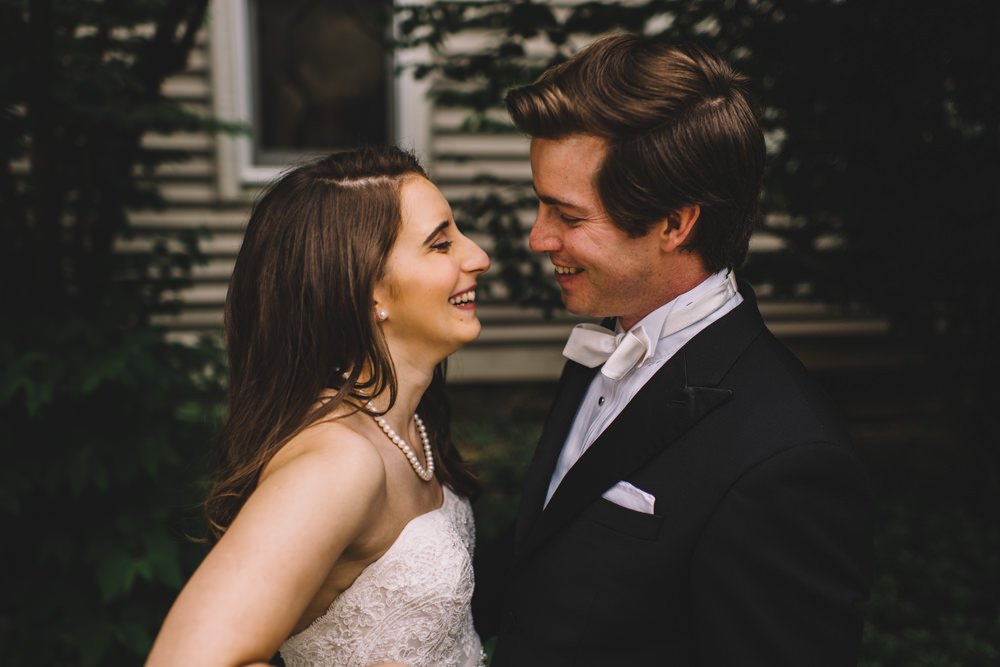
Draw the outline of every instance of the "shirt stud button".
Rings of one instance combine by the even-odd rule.
[[[605,402],[605,398],[604,396],[600,396],[598,400],[598,404],[599,406],[603,406]]]

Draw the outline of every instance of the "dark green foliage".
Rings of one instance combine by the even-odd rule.
[[[0,519],[6,539],[0,631],[6,660],[14,664],[126,665],[141,662],[170,603],[202,555],[202,547],[186,537],[202,534],[199,503],[206,490],[192,480],[206,479],[213,427],[219,420],[221,360],[216,344],[197,347],[163,342],[161,333],[149,330],[111,331],[98,322],[72,318],[57,328],[50,322],[20,322],[21,331],[14,333],[5,325],[0,361],[0,435],[8,464],[0,474]]]
[[[114,252],[114,240],[127,231],[126,208],[161,206],[160,195],[147,177],[152,167],[184,154],[155,151],[139,145],[143,133],[222,129],[227,126],[186,111],[159,92],[166,76],[182,70],[205,11],[206,0],[161,0],[136,3],[35,1],[30,3],[6,0],[0,3],[0,40],[7,51],[0,67],[0,106],[4,131],[0,149],[0,206],[4,210],[0,270],[4,283],[22,286],[4,295],[19,307],[65,314],[109,306],[109,297],[140,324],[164,308],[163,291],[183,285],[194,247],[190,239],[183,239],[185,246],[165,257],[167,245],[158,248],[159,256],[151,267],[149,254],[129,255]]]
[[[185,535],[200,533],[199,507],[210,449],[223,396],[222,358],[217,343],[186,345],[168,342],[150,323],[155,315],[171,311],[170,292],[187,284],[189,268],[198,258],[196,233],[144,237],[129,254],[116,251],[116,242],[133,238],[126,211],[162,203],[148,176],[154,166],[184,154],[151,151],[139,144],[143,133],[218,130],[222,125],[188,112],[159,93],[164,78],[183,69],[205,11],[205,0],[149,0],[142,2],[73,2],[1,0],[0,7],[0,277],[3,283],[0,326],[0,441],[6,464],[0,474],[0,526],[5,537],[0,634],[4,663],[24,665],[133,665],[141,662],[170,603],[203,551]]]
[[[478,476],[483,492],[475,504],[477,544],[486,545],[514,520],[522,484],[555,389],[546,383],[494,385],[486,387],[452,385],[449,389],[450,399],[455,407],[453,433],[455,442]]]
[[[957,465],[941,458],[940,452],[921,452],[893,464],[894,470],[881,472],[891,478],[882,480],[876,538],[877,572],[870,603],[867,605],[862,667],[944,667],[984,667],[1000,663],[1000,608],[996,605],[1000,588],[1000,532],[993,506],[985,505],[972,491],[979,488],[975,481],[979,476],[967,464]]]

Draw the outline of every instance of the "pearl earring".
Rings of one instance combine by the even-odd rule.
[[[377,317],[379,321],[384,321],[388,318],[386,311],[380,309],[377,313]]]

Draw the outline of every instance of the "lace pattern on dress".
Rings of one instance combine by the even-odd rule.
[[[472,555],[474,544],[474,521],[469,501],[445,487],[442,507],[411,519],[385,554],[365,568],[351,586],[334,599],[327,611],[304,630],[286,640],[279,651],[287,667],[316,667],[320,666],[355,667],[394,661],[417,667],[475,667],[484,663],[481,642],[473,627],[470,603],[474,586]]]

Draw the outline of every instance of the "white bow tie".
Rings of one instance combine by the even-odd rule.
[[[697,288],[679,297],[665,319],[656,339],[651,340],[641,325],[631,331],[618,334],[604,327],[590,323],[579,324],[574,327],[563,350],[564,356],[585,366],[592,368],[604,363],[601,373],[616,381],[634,368],[641,367],[653,354],[657,340],[677,332],[705,318],[720,308],[739,291],[734,276],[731,270],[724,276],[717,274]]]
[[[631,331],[618,334],[604,327],[589,323],[582,323],[574,327],[563,351],[563,355],[588,367],[593,368],[603,363],[602,373],[615,381],[632,369],[640,366],[648,360],[653,350],[653,345],[642,326],[635,328]]]

